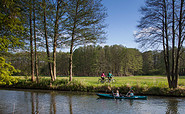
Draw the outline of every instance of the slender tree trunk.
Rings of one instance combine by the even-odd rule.
[[[33,20],[34,24],[33,22],[34,26],[34,36],[35,50],[35,68],[36,74],[36,78],[37,84],[39,82],[38,75],[38,64],[37,60],[38,62],[37,57],[37,45],[36,40],[37,42],[36,35],[36,30],[35,17],[36,19],[35,14],[35,0],[34,0],[33,7],[33,13],[34,17]]]
[[[49,72],[50,72],[51,80],[54,81],[52,67],[52,65],[50,61],[51,61],[49,50],[48,40],[47,35],[47,31],[46,22],[47,24],[46,19],[46,5],[45,0],[43,0],[44,10],[44,29],[45,35],[46,47],[48,60]]]
[[[173,14],[172,19],[172,55],[171,53],[172,57],[171,56],[172,59],[172,71],[171,69],[172,82],[174,81],[175,65],[175,0],[172,0],[172,7],[173,11],[172,16]]]
[[[34,81],[35,81],[34,72],[34,60],[33,47],[33,43],[32,30],[32,0],[30,0],[30,10],[29,15],[30,13],[29,17],[30,15],[30,43],[31,57],[31,80]]]
[[[180,52],[182,45],[182,24],[183,12],[182,14],[183,10],[184,0],[181,0],[180,16],[179,20],[178,18],[179,24],[178,22],[179,32],[178,41],[178,45],[177,50],[175,55],[175,36],[176,38],[175,33],[176,33],[175,28],[175,0],[172,0],[172,11],[173,9],[172,18],[172,61],[171,72],[170,69],[169,52],[169,48],[168,43],[169,42],[168,35],[168,30],[167,13],[165,0],[163,0],[164,6],[164,15],[165,13],[164,19],[165,17],[164,24],[165,42],[166,40],[165,44],[163,39],[163,41],[164,45],[163,43],[164,51],[164,56],[166,68],[167,76],[168,80],[169,88],[177,88],[178,81],[179,65]]]
[[[169,87],[170,88],[172,88],[170,70],[169,54],[169,46],[168,41],[169,43],[168,34],[168,26],[167,15],[167,11],[166,0],[163,0],[164,14],[163,31],[164,29],[163,34],[164,32],[163,37],[163,46],[164,54],[164,58],[166,69],[166,73],[168,81]]]
[[[54,33],[54,37],[53,50],[53,80],[56,80],[56,50],[57,44],[58,30],[58,26],[59,14],[58,16],[59,10],[59,0],[57,0],[57,6],[56,17],[55,24]]]
[[[176,61],[175,72],[175,76],[173,88],[177,88],[178,80],[178,78],[179,74],[178,76],[179,70],[179,64],[180,52],[182,45],[183,40],[182,42],[182,37],[183,23],[182,25],[183,14],[184,0],[181,0],[180,16],[179,21],[179,32],[178,43],[177,54]]]
[[[73,63],[72,65],[73,61],[73,57],[72,59],[73,55],[73,44],[74,40],[72,39],[74,39],[74,35],[72,35],[71,45],[70,49],[70,53],[69,64],[69,72],[70,78],[69,76],[69,81],[73,81],[72,80],[73,73],[72,75],[73,71],[72,73]]]
[[[76,23],[77,19],[78,5],[79,5],[78,2],[80,1],[77,1],[77,4],[76,8],[74,21],[73,25],[72,34],[71,45],[70,49],[70,53],[69,66],[69,75],[70,73],[69,81],[72,81],[73,72],[72,68],[73,70],[73,50],[75,35]]]

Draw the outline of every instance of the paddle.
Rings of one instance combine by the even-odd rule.
[[[114,91],[112,91],[112,94],[115,100],[115,98]]]

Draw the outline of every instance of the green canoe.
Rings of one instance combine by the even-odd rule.
[[[110,94],[103,94],[97,93],[96,95],[100,97],[100,98],[104,98],[117,99],[147,99],[147,96],[135,96],[127,97],[123,96],[117,97]]]

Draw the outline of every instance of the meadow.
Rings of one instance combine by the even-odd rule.
[[[12,87],[16,88],[35,89],[48,89],[52,90],[71,91],[92,92],[97,92],[110,93],[118,89],[120,93],[125,94],[129,91],[132,86],[133,91],[134,89],[135,94],[142,95],[148,95],[169,96],[185,96],[185,76],[180,76],[179,79],[178,88],[174,89],[172,89],[168,88],[168,84],[166,76],[137,76],[117,77],[113,77],[116,81],[116,83],[98,83],[98,79],[100,79],[100,77],[95,77],[79,76],[75,76],[73,77],[73,81],[71,82],[68,81],[69,77],[63,76],[58,76],[56,80],[57,81],[51,82],[50,77],[40,76],[39,79],[39,83],[33,82],[29,79],[31,78],[27,76],[16,76],[19,78],[19,82]]]
[[[130,86],[136,86],[136,85],[140,86],[157,87],[168,87],[167,77],[165,76],[129,76],[117,77],[113,77],[116,81],[116,83],[98,83],[98,79],[100,79],[100,77],[95,77],[79,76],[75,76],[74,75],[73,80],[75,80],[79,82],[85,83],[89,85],[96,86],[101,86],[107,84],[109,84],[113,86],[117,87],[125,85],[132,87]],[[185,87],[185,76],[180,76],[179,79],[179,83],[178,83],[181,88]],[[58,76],[57,79],[59,80],[64,79],[68,80],[68,77]],[[51,77],[45,77],[43,78],[48,78],[48,79]]]

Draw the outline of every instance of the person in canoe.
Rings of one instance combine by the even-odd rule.
[[[117,89],[115,94],[112,90],[112,95],[115,97],[120,97],[119,90],[118,91]]]
[[[107,76],[107,77],[109,80],[109,82],[112,78],[113,76],[110,71]]]
[[[116,97],[120,97],[119,91],[117,90],[115,95]]]
[[[104,71],[101,75],[101,79],[104,80],[105,80],[106,75],[105,77]]]
[[[131,97],[134,96],[133,90],[129,91],[128,95],[127,96],[127,97]]]

